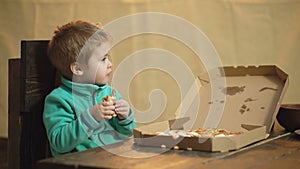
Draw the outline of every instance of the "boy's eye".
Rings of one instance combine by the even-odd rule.
[[[102,59],[102,61],[106,61],[104,60],[109,59],[110,55],[108,54],[106,54]]]

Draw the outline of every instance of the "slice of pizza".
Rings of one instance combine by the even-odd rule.
[[[113,88],[112,92],[110,96],[105,96],[102,100],[102,102],[110,102],[114,104],[116,99],[116,90]],[[111,116],[115,117],[117,116],[117,115],[116,113]]]

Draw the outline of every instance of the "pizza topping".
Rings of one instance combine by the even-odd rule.
[[[174,138],[172,139],[177,139],[181,136],[182,137],[220,137],[238,135],[244,133],[242,132],[236,132],[230,131],[223,129],[205,128],[198,128],[200,129],[192,130],[172,130],[164,132],[157,132],[154,134],[161,136],[171,136]]]

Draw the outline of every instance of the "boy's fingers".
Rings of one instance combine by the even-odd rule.
[[[112,117],[112,115],[105,115],[104,118],[106,120],[110,120]]]
[[[115,106],[106,106],[102,108],[106,111],[114,111],[115,110]]]
[[[116,112],[124,112],[128,111],[127,107],[118,107],[120,108],[116,108]]]

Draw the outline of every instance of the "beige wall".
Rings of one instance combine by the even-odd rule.
[[[0,131],[0,137],[7,137],[8,115],[7,111],[8,85],[8,59],[20,57],[20,39],[50,39],[55,27],[72,20],[82,19],[106,24],[120,17],[140,12],[163,12],[183,18],[195,25],[205,33],[214,45],[220,56],[223,65],[249,65],[276,64],[290,75],[290,85],[284,99],[284,103],[300,103],[300,91],[298,87],[300,74],[299,66],[300,60],[300,0],[183,0],[71,0],[0,0],[0,49],[1,53],[0,70],[1,74],[0,83]],[[116,67],[125,57],[138,50],[145,48],[158,48],[167,50],[182,58],[191,69],[195,75],[203,72],[203,66],[192,51],[180,42],[168,37],[147,34],[128,38],[113,48],[113,60]],[[130,89],[130,97],[135,107],[143,110],[149,108],[149,102],[145,99],[153,88],[160,88],[165,91],[168,101],[165,111],[170,113],[164,114],[160,119],[169,118],[176,109],[179,102],[180,94],[176,85],[169,85],[174,83],[174,79],[162,72],[156,70],[140,72],[133,80]]]

